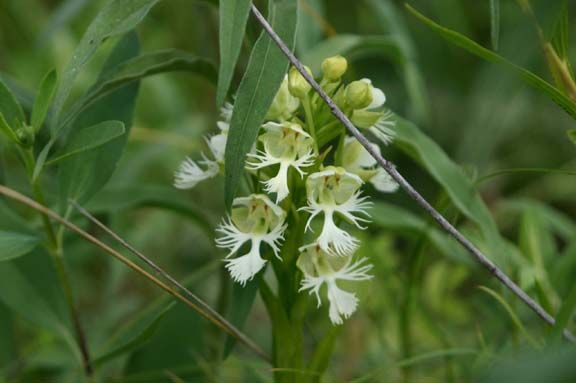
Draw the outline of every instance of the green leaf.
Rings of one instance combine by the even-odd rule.
[[[479,286],[478,288],[496,300],[503,307],[515,326],[525,337],[534,347],[538,346],[538,342],[532,337],[524,325],[518,317],[513,309],[503,297],[499,294],[493,290],[485,286]]]
[[[210,218],[203,212],[198,205],[191,203],[184,199],[182,194],[172,187],[154,185],[141,184],[122,187],[113,187],[107,188],[98,194],[87,206],[89,210],[96,213],[109,212],[118,212],[123,210],[141,207],[154,207],[169,210],[186,217],[196,223],[204,230],[207,235],[213,235],[213,227],[210,222]]]
[[[0,130],[11,139],[15,139],[15,129],[26,122],[24,113],[15,96],[5,83],[0,78]]]
[[[370,210],[373,223],[376,225],[386,229],[401,232],[426,236],[435,248],[448,258],[463,263],[470,265],[472,261],[470,257],[454,239],[436,228],[433,222],[429,222],[413,213],[396,205],[380,202],[376,202]]]
[[[93,56],[102,43],[108,38],[124,34],[136,27],[158,0],[110,0],[102,9],[94,19],[88,28],[74,52],[73,56],[63,73],[60,85],[55,96],[53,108],[52,132],[55,137],[62,127],[59,123],[61,112],[70,94],[76,79],[78,75]]]
[[[198,334],[204,334],[207,329],[202,317],[181,302],[177,302],[173,309],[166,313],[154,334],[145,345],[130,355],[124,370],[126,374],[136,373],[141,375],[145,373],[148,380],[158,371],[171,370],[184,366],[190,368],[195,366],[199,356],[205,354],[204,337]],[[203,381],[199,378],[195,379],[188,375],[188,380],[195,381]],[[156,377],[156,381],[162,381],[166,378]]]
[[[9,309],[0,302],[0,339],[4,340],[0,344],[0,366],[4,366],[8,366],[17,359],[16,334],[14,320],[13,316]],[[4,367],[0,368],[0,382],[2,382],[3,372]]]
[[[129,325],[124,327],[116,334],[115,339],[110,347],[111,350],[95,358],[92,362],[96,365],[101,365],[125,354],[136,350],[146,344],[155,333],[160,323],[166,314],[174,307],[175,303],[172,302],[167,305],[159,307],[159,309],[153,310],[138,318],[137,321],[129,323]]]
[[[98,100],[112,93],[120,88],[154,75],[169,72],[188,72],[202,76],[212,83],[216,83],[217,75],[213,63],[207,60],[179,50],[163,50],[142,55],[126,61],[114,69],[109,71],[102,76],[98,81],[81,99],[72,106],[64,119],[64,126],[69,121],[73,120],[84,110]]]
[[[125,128],[123,122],[119,121],[106,121],[90,127],[80,130],[73,135],[61,151],[61,152],[45,163],[49,165],[59,162],[63,160],[67,160],[80,153],[95,149],[124,134],[125,132]]]
[[[551,336],[554,341],[558,342],[562,339],[562,335],[563,331],[567,328],[573,316],[576,311],[576,283],[574,283],[571,290],[563,301],[559,311],[556,317],[556,322],[553,328]]]
[[[34,249],[39,242],[39,238],[30,235],[13,232],[4,231],[0,231],[0,262],[10,260],[25,255]]]
[[[396,130],[397,134],[396,143],[406,154],[414,158],[446,191],[451,200],[460,211],[479,226],[486,242],[491,246],[490,256],[496,261],[500,260],[508,252],[503,251],[502,239],[489,210],[476,190],[473,182],[467,177],[459,166],[453,162],[442,149],[432,140],[411,123],[401,118],[397,118]]]
[[[310,377],[311,383],[317,383],[321,382],[323,373],[324,373],[330,364],[330,361],[332,357],[334,346],[338,336],[341,332],[342,326],[332,326],[323,337],[318,344],[311,358],[307,369],[313,374],[317,374]]]
[[[48,112],[53,97],[57,86],[58,80],[57,74],[55,70],[51,70],[43,79],[36,98],[34,104],[31,116],[31,125],[36,133],[40,130]]]
[[[241,331],[252,308],[257,295],[259,282],[261,273],[258,276],[244,286],[240,286],[237,284],[233,284],[232,289],[232,298],[230,304],[227,320]],[[226,359],[232,351],[237,341],[235,337],[228,335],[224,347],[223,358]]]
[[[571,129],[567,131],[567,135],[571,142],[576,145],[576,129]]]
[[[219,17],[219,33],[220,61],[217,92],[217,106],[220,107],[224,103],[234,72],[235,67],[240,53],[252,0],[225,0],[220,2]]]
[[[490,4],[491,36],[491,42],[492,48],[497,52],[499,47],[500,25],[500,0],[490,0]]]
[[[330,35],[334,33],[330,26],[325,22],[325,6],[322,0],[307,0],[299,8],[298,25],[296,45],[296,49],[300,56],[308,52],[316,46],[323,38],[324,33]]]
[[[97,101],[84,111],[74,123],[75,129],[82,130],[106,120],[114,120],[121,121],[126,129],[126,133],[92,150],[75,155],[73,160],[66,161],[61,164],[59,169],[60,199],[62,206],[67,206],[69,197],[83,204],[102,188],[113,174],[126,145],[128,133],[131,126],[133,112],[138,91],[138,83],[133,83]],[[136,33],[130,33],[120,41],[110,55],[103,69],[104,72],[110,73],[118,66],[138,55],[139,47]]]
[[[444,27],[423,15],[408,4],[406,8],[423,23],[448,41],[487,61],[500,64],[517,75],[528,84],[534,88],[541,91],[545,94],[565,111],[573,118],[576,119],[576,104],[558,89],[535,74],[513,63],[492,51],[483,47],[477,43],[459,33]]]
[[[59,334],[68,334],[68,330],[61,321],[56,312],[34,288],[33,286],[21,272],[21,271],[10,262],[0,262],[0,300],[13,311],[17,313],[30,322]]]
[[[367,0],[368,5],[370,5],[374,16],[378,20],[378,25],[386,31],[388,36],[394,39],[397,43],[404,60],[396,63],[399,67],[399,71],[402,75],[411,102],[409,103],[408,116],[417,122],[426,121],[429,117],[429,98],[422,73],[420,64],[418,62],[418,56],[414,41],[406,24],[403,12],[400,12],[397,5],[391,0]]]
[[[263,31],[256,43],[251,54],[247,69],[241,82],[238,91],[227,141],[225,157],[225,196],[226,206],[230,208],[244,172],[244,164],[246,155],[256,140],[261,125],[288,68],[288,62],[284,55],[267,34]],[[281,39],[293,50],[294,44],[297,19],[298,0],[281,0],[269,2],[268,20]]]

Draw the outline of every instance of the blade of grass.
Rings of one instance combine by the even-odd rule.
[[[493,290],[485,286],[478,286],[478,288],[486,293],[495,299],[504,309],[509,316],[513,323],[518,329],[525,337],[535,348],[539,348],[539,344],[529,333],[514,311],[511,307],[502,296]]]
[[[537,75],[520,66],[515,64],[494,52],[482,46],[465,36],[457,32],[440,25],[425,16],[406,3],[407,10],[423,23],[448,41],[487,61],[502,65],[516,74],[529,85],[544,93],[574,119],[576,119],[576,105],[571,99],[567,97],[558,89]]]

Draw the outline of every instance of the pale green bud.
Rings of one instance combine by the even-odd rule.
[[[310,90],[311,86],[296,68],[292,67],[289,72],[288,77],[288,87],[291,94],[295,97],[302,99],[306,97]],[[312,75],[311,71],[308,67],[304,67],[308,73],[308,74]]]
[[[346,72],[348,64],[346,59],[340,55],[336,55],[325,59],[322,63],[321,67],[324,75],[325,79],[331,82],[335,82],[339,80],[343,75]]]
[[[371,104],[373,99],[372,92],[372,87],[369,83],[362,81],[354,81],[347,86],[345,92],[345,96],[346,104],[351,108],[355,110],[358,109],[362,109],[367,107]]]
[[[25,148],[29,148],[33,146],[35,139],[35,134],[33,129],[31,126],[23,125],[23,126],[19,128],[16,132],[16,137],[20,145]]]

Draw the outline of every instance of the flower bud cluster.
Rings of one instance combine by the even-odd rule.
[[[248,197],[235,198],[230,214],[217,229],[217,246],[227,249],[225,264],[233,280],[244,285],[263,269],[269,261],[284,263],[300,282],[300,290],[315,294],[319,307],[324,293],[329,305],[329,317],[333,324],[340,324],[356,310],[359,301],[354,292],[344,290],[342,284],[370,279],[369,271],[372,267],[365,258],[359,259],[355,254],[361,242],[353,232],[365,229],[365,224],[369,222],[369,210],[371,203],[361,190],[365,184],[370,184],[375,190],[388,193],[397,190],[397,185],[384,170],[379,167],[366,149],[347,133],[322,102],[311,90],[311,86],[296,69],[292,68],[286,76],[269,108],[253,151],[247,155],[246,169],[255,186]],[[381,109],[386,99],[383,92],[365,78],[345,85],[343,79],[348,67],[348,61],[339,55],[325,59],[321,66],[322,74],[320,84],[358,128],[369,130],[386,145],[393,139],[392,113]],[[176,174],[175,186],[179,188],[192,188],[201,181],[219,174],[224,164],[224,152],[232,109],[230,104],[223,109],[219,134],[206,139],[212,156],[203,155],[200,161],[185,160]],[[374,150],[379,151],[381,147],[372,143]],[[289,247],[285,238],[292,242]]]

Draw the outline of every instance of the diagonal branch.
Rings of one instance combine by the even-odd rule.
[[[473,258],[541,318],[550,325],[555,325],[555,319],[524,291],[494,263],[463,235],[417,191],[396,169],[394,165],[375,150],[368,140],[352,123],[309,73],[305,70],[303,65],[275,32],[265,18],[253,4],[252,13],[267,33],[286,56],[290,62],[300,73],[318,94],[330,109],[332,113],[362,145],[378,163],[400,186],[408,195],[436,221],[441,228],[453,237],[470,253]],[[569,330],[564,330],[565,338],[576,343],[576,338]]]
[[[133,262],[117,251],[59,215],[55,212],[31,199],[14,190],[0,184],[0,194],[32,208],[40,213],[61,224],[68,229],[74,232],[87,241],[93,244],[123,263],[130,268],[148,279],[162,289],[194,310],[203,317],[211,322],[224,331],[237,339],[264,360],[270,362],[270,357],[258,346],[244,334],[203,301],[186,289],[175,289],[148,272],[137,264]],[[186,295],[194,299],[190,299],[182,295],[181,291],[186,291]],[[169,275],[162,270],[162,276]],[[154,267],[161,270],[157,265]],[[176,282],[178,286],[182,285]]]

